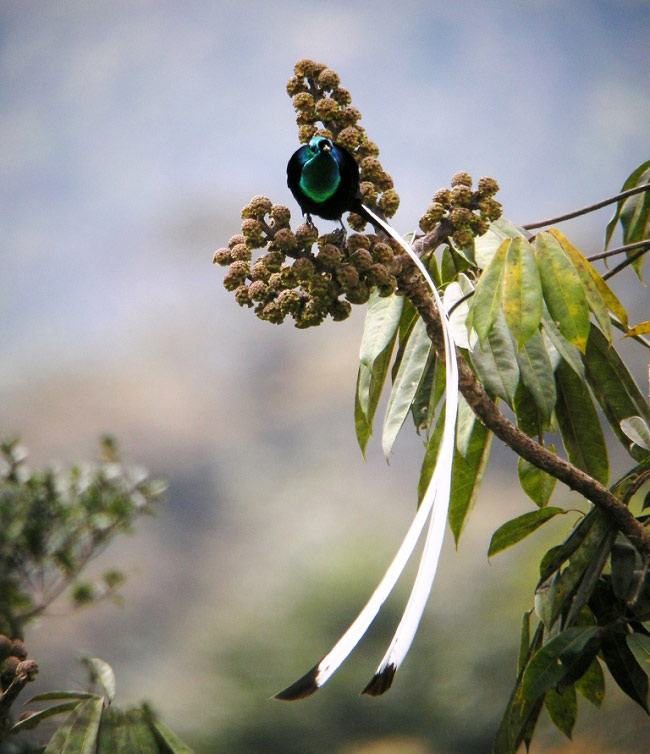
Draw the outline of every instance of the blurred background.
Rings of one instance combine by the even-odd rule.
[[[119,566],[129,573],[123,609],[106,604],[70,617],[61,603],[25,637],[41,667],[38,690],[82,683],[75,657],[80,649],[105,658],[116,669],[121,704],[147,699],[201,754],[450,754],[488,752],[514,676],[520,617],[529,608],[538,558],[568,524],[560,521],[487,564],[487,545],[494,527],[532,507],[517,486],[514,459],[497,442],[480,498],[457,551],[448,542],[429,606],[413,648],[390,693],[379,700],[358,696],[382,656],[409,592],[406,578],[359,649],[322,692],[299,704],[282,704],[268,699],[321,658],[363,604],[384,571],[413,515],[422,443],[407,426],[387,467],[376,438],[364,463],[354,437],[353,400],[363,308],[347,320],[304,331],[262,323],[225,291],[211,253],[239,229],[239,209],[256,193],[297,210],[285,185],[285,162],[297,146],[294,114],[284,88],[296,60],[309,56],[337,70],[402,197],[396,228],[410,231],[435,192],[458,170],[497,178],[505,216],[518,223],[539,221],[611,196],[648,154],[650,4],[645,0],[447,2],[424,0],[338,2],[165,0],[64,3],[53,0],[1,0],[0,5],[0,333],[0,433],[19,432],[35,464],[71,462],[94,455],[101,432],[117,434],[126,458],[169,480],[169,497],[157,518],[140,522],[136,536],[116,544],[95,567]],[[647,717],[616,692],[611,682],[600,714],[583,701],[573,745],[543,722],[535,752],[650,752]],[[561,227],[585,254],[601,252],[609,208]],[[615,281],[634,322],[647,318],[647,293],[628,270]],[[647,382],[647,355],[625,347],[642,390]],[[628,468],[625,457],[613,454],[613,478]],[[567,489],[557,487],[556,505],[573,504]]]

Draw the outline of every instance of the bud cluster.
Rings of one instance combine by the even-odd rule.
[[[399,196],[393,188],[393,179],[383,168],[378,158],[379,152],[377,145],[369,140],[364,128],[358,123],[362,114],[351,105],[351,94],[341,86],[338,75],[323,64],[306,59],[298,62],[294,67],[295,75],[288,80],[287,89],[296,111],[300,143],[307,143],[313,136],[320,135],[331,139],[352,153],[360,166],[361,191],[365,203],[389,218],[394,215],[399,205]],[[351,214],[348,219],[350,226],[356,230],[363,230],[366,220],[355,214]],[[318,122],[322,123],[322,129],[317,126]]]
[[[385,297],[397,289],[397,276],[400,271],[399,249],[393,241],[373,235],[354,234],[343,239],[340,231],[320,236],[313,226],[303,222],[293,233],[289,227],[290,213],[286,207],[274,204],[266,197],[256,196],[243,208],[241,232],[230,239],[228,246],[216,250],[213,262],[228,268],[223,287],[233,292],[238,305],[252,307],[260,319],[280,325],[288,314],[295,322],[296,327],[303,328],[318,325],[329,315],[336,321],[347,319],[351,311],[351,304],[365,304],[374,286]],[[265,252],[253,260],[254,251],[264,248]]]
[[[460,172],[451,177],[451,189],[441,189],[435,193],[425,213],[419,220],[420,228],[426,233],[431,232],[440,222],[446,221],[450,227],[450,235],[459,246],[465,246],[472,243],[474,237],[482,235],[487,231],[489,223],[499,218],[502,210],[501,205],[493,197],[500,188],[493,178],[484,177],[479,180],[477,190],[472,191],[472,180],[468,173]]]
[[[27,654],[23,641],[19,639],[12,640],[3,634],[0,634],[0,691],[4,691],[9,687],[16,677],[24,677],[28,680],[33,680],[38,672],[38,668],[35,662],[26,660]]]

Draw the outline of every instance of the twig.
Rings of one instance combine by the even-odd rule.
[[[645,254],[649,250],[650,246],[647,248],[645,248],[632,255],[618,265],[602,276],[602,280],[607,280],[634,262]]]
[[[597,203],[564,215],[540,222],[527,224],[522,226],[525,230],[530,230],[546,226],[574,218],[587,213],[594,211],[625,198],[650,189],[650,183],[647,183],[620,193],[612,197]]]
[[[588,262],[598,260],[612,256],[638,248],[650,247],[650,238],[642,241],[625,245],[587,257]]]

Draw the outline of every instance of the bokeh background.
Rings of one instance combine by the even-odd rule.
[[[369,595],[389,561],[413,513],[421,444],[408,427],[388,467],[374,442],[364,463],[353,438],[353,397],[363,310],[346,321],[303,331],[261,323],[221,287],[222,271],[211,265],[212,252],[238,230],[240,207],[260,192],[298,212],[285,185],[285,164],[297,144],[293,110],[283,88],[296,60],[312,56],[338,71],[403,198],[395,223],[403,232],[413,228],[432,194],[458,170],[498,178],[505,216],[518,223],[533,222],[615,194],[628,174],[648,157],[650,4],[645,0],[446,2],[426,0],[331,2],[216,0],[86,0],[1,0],[0,5],[0,432],[19,432],[35,463],[66,463],[93,455],[101,432],[116,433],[126,457],[170,481],[168,499],[157,518],[141,522],[135,537],[118,543],[95,566],[119,565],[130,574],[122,609],[107,604],[70,616],[62,602],[26,636],[41,669],[40,689],[82,683],[75,657],[80,649],[102,657],[115,667],[122,704],[148,700],[202,754],[422,754],[487,752],[512,682],[521,613],[530,606],[536,559],[567,524],[561,521],[487,564],[489,534],[502,522],[531,508],[514,481],[514,460],[497,442],[480,500],[457,551],[448,543],[429,607],[411,654],[388,695],[377,700],[357,696],[383,654],[408,592],[408,578],[387,605],[368,639],[322,692],[293,706],[268,698],[308,668],[329,648]],[[573,745],[542,723],[539,752],[650,752],[648,720],[610,684],[602,712],[594,713],[584,701]],[[609,209],[562,227],[587,255],[601,250]],[[626,272],[616,282],[635,322],[647,317],[647,292]],[[632,355],[636,377],[645,385],[646,355]],[[613,454],[613,475],[625,470],[625,457]],[[566,489],[556,490],[557,504],[573,503]]]

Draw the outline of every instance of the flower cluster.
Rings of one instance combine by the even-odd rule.
[[[293,318],[297,327],[304,328],[320,324],[329,314],[337,322],[350,316],[351,304],[366,304],[372,288],[376,287],[381,295],[389,295],[396,290],[401,261],[395,254],[394,242],[374,235],[353,234],[344,239],[340,231],[319,236],[316,228],[303,222],[293,233],[289,225],[290,213],[286,207],[273,204],[266,196],[256,196],[242,211],[241,233],[231,237],[227,248],[219,248],[214,255],[214,263],[229,267],[223,285],[235,294],[236,301],[242,306],[254,307],[255,314],[261,319],[280,325],[288,314]],[[253,251],[264,248],[267,252],[253,261]]]
[[[359,110],[351,106],[350,92],[341,87],[338,75],[323,64],[306,59],[298,62],[294,67],[295,75],[290,78],[287,84],[287,91],[291,98],[296,111],[300,143],[307,143],[313,136],[320,135],[330,139],[344,147],[355,156],[360,168],[360,188],[364,203],[388,217],[392,217],[399,207],[399,196],[393,188],[393,179],[383,168],[378,158],[379,149],[375,143],[369,140],[364,128],[357,122],[362,118]],[[352,212],[347,221],[354,230],[364,230],[365,220]],[[322,129],[317,126],[318,122],[322,123]]]
[[[449,226],[451,238],[461,247],[471,244],[474,237],[482,235],[487,231],[489,223],[499,218],[502,211],[501,204],[493,198],[499,189],[497,182],[492,178],[484,177],[479,180],[477,191],[471,191],[472,179],[467,172],[458,172],[451,178],[451,189],[441,189],[436,192],[424,215],[420,218],[419,226],[427,234],[445,220]]]

